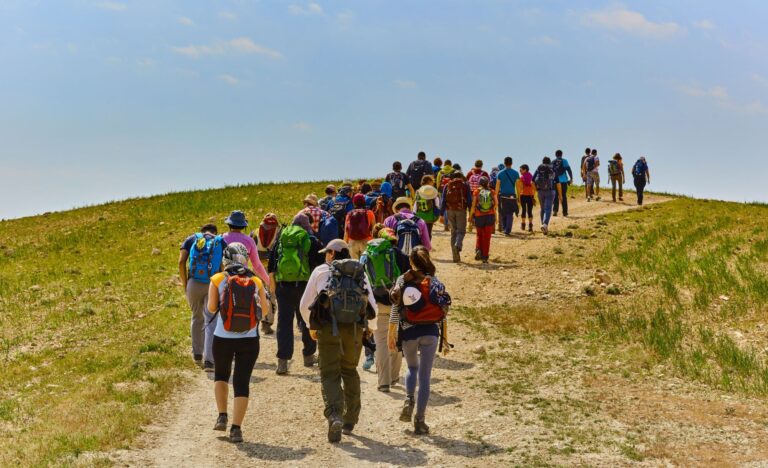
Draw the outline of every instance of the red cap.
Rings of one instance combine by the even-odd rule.
[[[366,200],[364,195],[360,193],[356,194],[355,194],[352,200],[354,206],[357,207],[365,207],[365,204]]]

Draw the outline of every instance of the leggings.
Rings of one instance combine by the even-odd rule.
[[[521,217],[524,223],[526,218],[528,218],[532,224],[533,218],[533,205],[534,197],[531,195],[523,195],[520,197],[521,207],[522,205]]]
[[[232,364],[234,359],[234,369],[233,384],[235,397],[249,397],[249,385],[252,372],[260,350],[259,337],[247,338],[225,338],[214,336],[213,341],[213,349],[215,372],[215,381],[221,381],[228,382],[231,374]]]
[[[406,394],[410,397],[414,396],[416,388],[417,378],[419,389],[418,394],[416,397],[416,407],[415,420],[420,421],[424,421],[426,407],[429,400],[431,373],[435,356],[437,351],[439,338],[436,336],[429,335],[419,337],[415,339],[402,342],[402,350],[407,364],[408,370],[405,379]]]

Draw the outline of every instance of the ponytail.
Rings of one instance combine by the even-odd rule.
[[[424,246],[416,246],[409,255],[409,259],[414,269],[428,276],[435,276],[436,268],[431,260],[429,252]]]

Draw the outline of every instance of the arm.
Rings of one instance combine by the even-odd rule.
[[[407,185],[407,186],[409,193],[410,198],[415,198],[415,194],[416,192],[412,184],[409,182]]]
[[[219,296],[218,287],[211,281],[209,285],[208,297],[208,301],[207,306],[209,313],[214,314],[218,311],[219,307]]]
[[[440,216],[443,217],[445,216],[446,212],[445,204],[441,204],[440,209]],[[445,199],[446,192],[446,188],[444,186],[441,191],[442,197],[442,199]]]
[[[495,195],[494,197],[496,206],[498,207],[499,205],[499,197],[501,185],[500,179],[497,175],[497,179],[495,185]]]
[[[179,274],[181,282],[182,287],[186,292],[186,287],[188,279],[187,263],[189,256],[189,252],[185,249],[181,249],[179,259]]]
[[[348,243],[349,241],[349,236],[350,220],[350,216],[349,212],[348,212],[345,218],[344,237],[344,241]]]
[[[646,180],[647,184],[650,184],[650,173],[648,168],[646,168]]]
[[[253,248],[249,250],[249,258],[253,268],[254,273],[264,282],[266,286],[270,286],[270,276],[268,275],[266,270],[258,257],[257,250],[255,246],[255,242],[253,242]]]
[[[271,307],[271,304],[266,295],[264,282],[262,283],[258,289],[259,304],[261,305],[262,309],[262,316],[267,316],[267,308]]]
[[[367,213],[367,217],[369,225],[369,233],[372,238],[373,234],[374,228],[376,224],[375,215],[372,210],[368,210]]]
[[[572,170],[568,164],[566,167],[566,171],[569,177],[569,184],[573,182],[573,174]]]
[[[317,296],[317,283],[318,271],[316,268],[310,276],[303,294],[300,301],[300,313],[306,324],[310,324],[310,310],[309,308],[316,298]]]

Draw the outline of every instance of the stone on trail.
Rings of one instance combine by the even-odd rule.
[[[151,254],[154,256],[160,255],[161,254],[161,250],[158,248],[153,248]]]
[[[473,353],[478,354],[484,354],[486,353],[486,349],[484,345],[478,345],[473,349]]]
[[[599,283],[603,283],[608,284],[612,283],[610,275],[605,271],[601,269],[597,269],[595,273],[594,277],[597,282]]]

